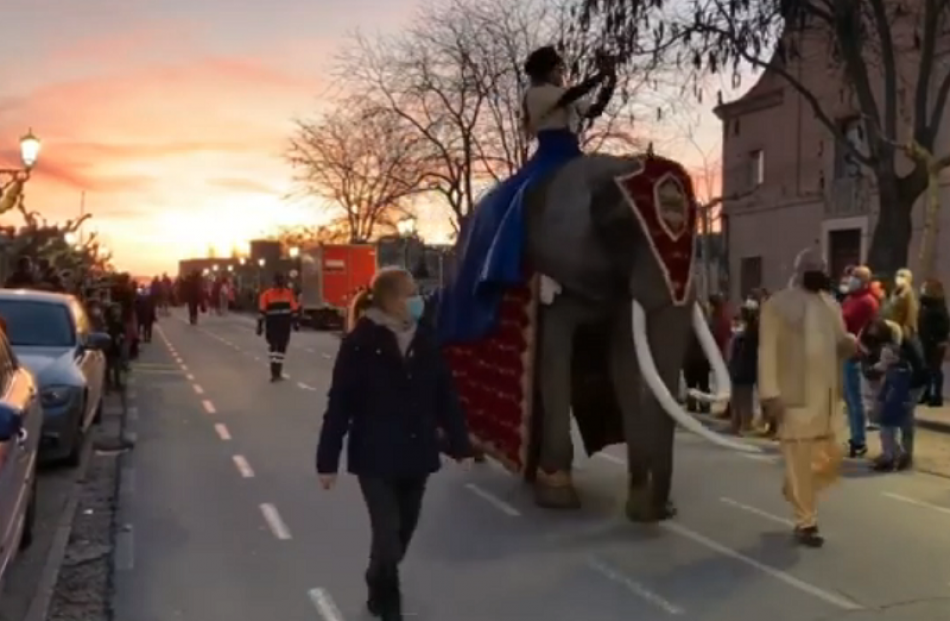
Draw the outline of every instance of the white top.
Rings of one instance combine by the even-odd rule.
[[[528,118],[526,124],[530,135],[535,136],[540,130],[567,129],[576,133],[580,131],[582,120],[590,108],[590,103],[582,98],[564,107],[556,107],[557,102],[567,92],[567,88],[548,84],[529,87],[525,95],[525,106]]]

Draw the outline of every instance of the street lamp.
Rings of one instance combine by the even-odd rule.
[[[212,271],[216,272],[219,270],[219,266],[216,264],[212,266]]]
[[[300,248],[296,246],[292,246],[294,247],[289,248],[289,256],[291,259],[295,259],[299,256],[300,252]]]
[[[20,148],[21,160],[25,170],[28,171],[32,169],[36,163],[41,149],[41,142],[32,132],[32,128],[20,139]]]
[[[234,268],[233,265],[228,265],[227,267],[227,271],[232,273]]]
[[[71,232],[69,232],[64,235],[64,240],[67,245],[72,246],[76,245],[78,240],[76,234]]]
[[[258,261],[258,266],[262,268],[265,266],[266,262],[267,261],[263,258],[260,258]]]
[[[243,266],[246,264],[246,258],[244,257],[240,257],[239,259],[239,263],[242,267]]]
[[[28,179],[30,172],[37,162],[41,147],[41,141],[29,130],[20,140],[20,148],[21,168],[5,169],[0,169],[0,175],[10,176],[15,181],[24,181]]]

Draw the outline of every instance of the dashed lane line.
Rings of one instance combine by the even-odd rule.
[[[226,441],[232,440],[232,437],[227,429],[226,425],[218,423],[214,425],[215,430],[221,440]]]
[[[303,382],[297,382],[297,385],[300,389],[308,391],[315,391],[318,390],[314,387],[307,384]]]
[[[232,458],[237,469],[243,478],[254,478],[254,472],[246,458],[241,455],[234,455]]]
[[[788,573],[765,564],[732,549],[718,542],[692,530],[678,523],[668,521],[659,525],[663,529],[690,540],[710,550],[749,566],[791,587],[841,609],[851,611],[863,610],[862,606],[850,599],[843,596],[820,588],[797,578]]]
[[[770,513],[752,506],[748,505],[727,497],[721,497],[720,502],[738,509],[771,521],[782,524],[789,527],[794,527],[793,521]]]
[[[197,384],[193,384],[193,388],[196,394],[200,395],[204,394],[204,390],[201,386]]]
[[[924,501],[894,493],[888,492],[882,492],[882,496],[907,504],[924,508],[944,514],[950,515],[950,508],[944,507]]]
[[[521,516],[521,512],[511,504],[503,500],[492,493],[473,483],[468,483],[464,486],[474,494],[503,513],[511,517],[517,517]]]
[[[190,381],[194,381],[195,380],[195,376],[193,374],[189,373],[187,374],[186,375],[186,379]]]
[[[212,401],[206,399],[202,401],[202,405],[206,413],[213,414],[218,413]]]
[[[667,600],[660,595],[652,591],[645,586],[619,571],[611,567],[598,558],[593,556],[588,559],[587,566],[608,580],[617,584],[654,606],[671,615],[681,615],[685,612],[683,608]]]
[[[322,588],[310,589],[308,593],[309,598],[323,621],[344,621],[344,617],[328,592]]]
[[[269,528],[274,536],[279,540],[288,540],[292,538],[288,528],[282,519],[276,507],[270,503],[264,503],[260,505],[260,509]]]

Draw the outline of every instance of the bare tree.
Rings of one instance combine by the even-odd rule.
[[[346,220],[341,220],[334,223],[314,226],[300,225],[280,227],[271,238],[280,242],[284,249],[295,247],[301,248],[311,245],[324,243],[331,244],[349,242],[350,236],[347,230]]]
[[[522,66],[529,52],[543,45],[558,44],[562,48],[573,79],[579,79],[587,66],[583,60],[594,55],[596,39],[569,27],[572,20],[565,0],[552,4],[543,0],[448,0],[422,8],[414,25],[397,37],[374,39],[359,37],[340,59],[340,74],[347,86],[408,122],[429,145],[427,187],[442,196],[452,211],[456,231],[465,221],[485,185],[509,175],[522,165],[530,152],[530,141],[523,132],[522,104],[525,87]],[[648,140],[638,141],[632,137],[633,118],[644,111],[644,128],[657,112],[649,95],[662,92],[657,83],[661,74],[647,74],[647,66],[627,65],[620,78],[620,94],[604,116],[584,138],[592,149],[617,148],[627,152],[643,147]]]
[[[395,115],[368,108],[353,101],[346,101],[312,121],[298,120],[287,158],[296,170],[296,179],[302,191],[330,202],[328,207],[344,228],[349,241],[355,243],[369,241],[381,232],[387,232],[407,210],[407,200],[420,192],[427,169],[419,138],[408,130],[406,123]]]
[[[768,71],[780,77],[797,94],[839,145],[860,165],[860,173],[873,179],[879,199],[879,213],[867,259],[873,270],[891,273],[907,264],[912,228],[912,208],[938,172],[950,165],[950,153],[938,143],[950,99],[950,69],[942,59],[946,51],[946,35],[950,11],[950,0],[815,0],[751,1],[701,0],[684,4],[671,0],[580,0],[582,25],[590,25],[592,17],[599,19],[594,28],[610,41],[640,40],[647,34],[675,54],[682,65],[698,75],[723,72],[737,77],[745,67]],[[857,115],[865,138],[857,142],[848,136],[837,115],[843,102]],[[799,71],[805,62],[812,66],[823,61],[830,62],[828,77],[815,80],[813,73]],[[827,97],[827,81],[840,80],[840,97]]]

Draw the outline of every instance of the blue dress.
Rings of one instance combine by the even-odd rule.
[[[519,171],[493,188],[473,209],[466,233],[457,246],[457,270],[453,281],[446,286],[441,297],[438,320],[439,338],[444,343],[470,342],[489,335],[497,325],[499,308],[505,288],[524,283],[523,260],[526,238],[523,213],[523,197],[533,184],[582,154],[577,135],[566,129],[539,131],[537,148],[532,156]]]

